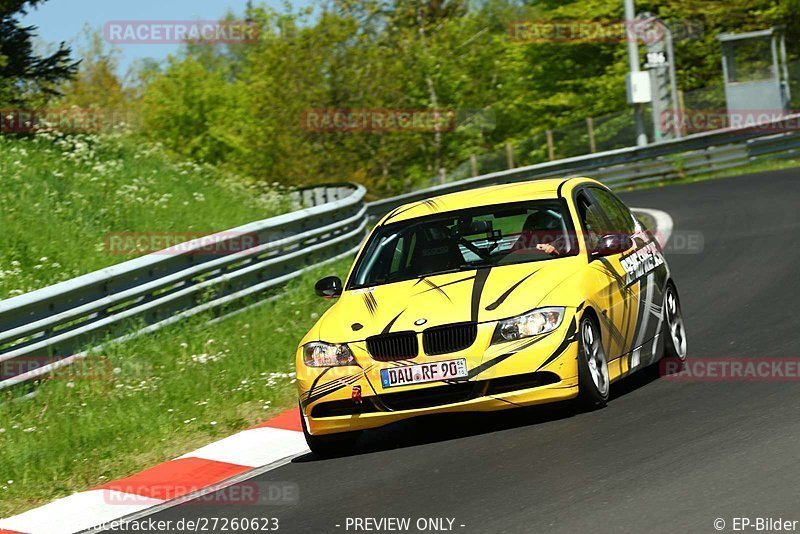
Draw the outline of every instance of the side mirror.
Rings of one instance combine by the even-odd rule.
[[[315,285],[315,291],[318,296],[325,298],[335,298],[340,297],[343,291],[342,282],[340,278],[336,276],[328,276],[317,281]]]
[[[602,257],[620,254],[633,247],[633,242],[630,236],[625,234],[607,234],[601,238],[596,248],[592,253],[592,257]]]

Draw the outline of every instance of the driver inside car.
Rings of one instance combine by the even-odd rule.
[[[563,229],[561,219],[547,210],[540,210],[528,216],[523,226],[520,237],[512,248],[512,252],[518,252],[536,250],[554,256],[562,255],[563,248]]]

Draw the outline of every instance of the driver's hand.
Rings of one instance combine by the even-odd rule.
[[[536,245],[536,249],[543,252],[547,253],[547,254],[556,256],[559,255],[559,251],[551,244],[540,243]]]

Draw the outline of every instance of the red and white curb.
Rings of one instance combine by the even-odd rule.
[[[192,494],[263,466],[278,465],[283,461],[308,451],[300,424],[299,410],[295,408],[261,424],[200,448],[194,451],[126,478],[110,482],[99,487],[60,499],[43,506],[0,521],[0,534],[62,534],[79,532],[162,505],[172,500]]]

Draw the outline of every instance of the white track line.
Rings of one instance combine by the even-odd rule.
[[[273,463],[307,448],[302,432],[266,427],[260,427],[243,431],[186,454],[178,458],[199,458],[251,467],[258,467]]]
[[[1,521],[0,528],[24,533],[39,534],[60,534],[76,532],[104,522],[111,521],[123,516],[149,509],[164,502],[162,500],[133,495],[110,490],[90,490],[59,499],[43,506]]]
[[[303,450],[292,455],[272,463],[240,474],[218,483],[187,494],[175,499],[157,504],[142,510],[134,511],[115,520],[119,523],[130,523],[150,516],[162,511],[210,494],[234,485],[241,483],[288,464],[293,460],[310,452],[304,442]],[[96,534],[103,531],[102,525],[94,525],[75,534]]]

